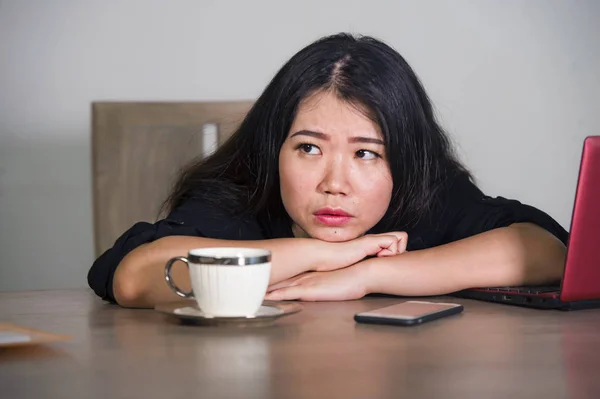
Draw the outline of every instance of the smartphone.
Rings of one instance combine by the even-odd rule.
[[[464,308],[461,304],[417,301],[407,301],[402,303],[370,311],[355,314],[354,320],[359,323],[382,324],[408,326],[417,325],[447,316],[461,313]]]

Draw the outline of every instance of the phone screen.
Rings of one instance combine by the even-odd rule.
[[[402,303],[362,313],[359,315],[364,316],[391,318],[412,319],[426,316],[457,307],[461,306],[461,305],[449,303],[440,303],[417,301],[408,301]]]

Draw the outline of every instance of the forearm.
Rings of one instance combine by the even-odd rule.
[[[405,253],[394,257],[373,259],[369,260],[368,292],[375,292],[411,296],[444,294],[474,287],[484,287],[556,283],[562,276],[566,251],[565,246],[550,233],[537,226],[529,224],[516,224],[508,227],[497,229],[445,245],[429,249]]]
[[[270,285],[303,272],[313,270],[326,261],[327,256],[323,247],[318,240],[295,238],[249,241],[236,241],[222,240],[198,237],[178,236],[169,236],[141,246],[132,251],[121,261],[114,275],[113,288],[115,298],[120,305],[128,307],[153,307],[156,303],[172,301],[180,297],[171,291],[164,279],[164,270],[166,262],[171,258],[178,256],[186,256],[189,250],[194,248],[231,246],[236,247],[264,248],[272,251],[272,268],[270,280]],[[187,269],[182,262],[177,262],[173,267],[172,272],[173,278],[177,285],[186,290],[190,290],[190,281]]]

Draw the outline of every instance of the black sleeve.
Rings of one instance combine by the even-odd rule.
[[[567,231],[549,215],[538,209],[515,200],[502,197],[491,197],[486,195],[473,183],[466,177],[461,177],[456,179],[449,192],[445,218],[446,224],[445,233],[442,239],[443,243],[455,241],[500,227],[505,227],[514,223],[527,222],[535,224],[547,230],[567,245],[568,237]]]
[[[139,222],[134,225],[120,237],[116,241],[113,246],[96,259],[88,273],[88,284],[100,298],[115,302],[112,286],[114,273],[121,260],[131,251],[141,245],[168,236],[194,236],[230,240],[252,240],[265,239],[260,226],[254,219],[236,217],[220,208],[208,204],[202,201],[193,199],[185,203],[170,214],[166,218],[155,223]]]

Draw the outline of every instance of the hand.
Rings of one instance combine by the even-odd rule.
[[[365,235],[345,243],[359,247],[365,252],[363,258],[367,256],[375,255],[378,257],[393,256],[405,252],[407,244],[408,236],[407,232],[389,232],[389,233]]]
[[[360,262],[359,264],[338,270],[323,272],[307,272],[273,285],[268,288],[268,292],[264,299],[277,301],[290,300],[313,301],[338,301],[358,299],[367,294],[367,266]]]
[[[335,270],[353,265],[361,261],[366,257],[371,256],[383,257],[394,256],[405,252],[408,240],[408,236],[406,232],[389,232],[389,233],[365,235],[349,241],[332,243],[328,242],[324,242],[331,253],[328,257],[331,261],[318,266],[315,270],[321,272]]]

